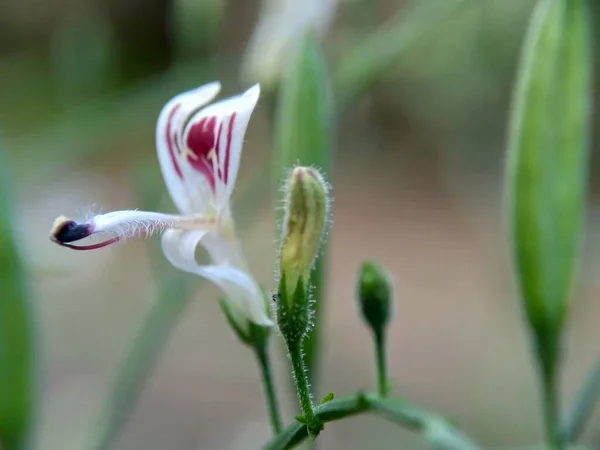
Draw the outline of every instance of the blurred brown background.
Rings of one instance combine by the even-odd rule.
[[[389,269],[396,286],[396,310],[389,343],[390,365],[395,394],[451,416],[485,448],[514,448],[535,443],[541,436],[537,389],[528,340],[511,279],[507,246],[501,219],[502,172],[507,110],[519,49],[533,0],[474,0],[433,36],[427,45],[413,52],[356,101],[337,123],[334,181],[334,214],[331,234],[324,357],[320,395],[333,390],[337,396],[374,385],[371,340],[356,311],[354,293],[356,272],[363,258],[376,259]],[[240,75],[246,44],[261,16],[257,0],[0,0],[0,128],[14,168],[22,245],[35,274],[42,399],[37,448],[45,450],[82,449],[103,398],[155,291],[149,260],[156,238],[135,240],[95,252],[74,252],[52,245],[46,236],[55,216],[141,207],[140,178],[159,194],[161,211],[175,211],[160,178],[153,141],[155,120],[162,104],[177,92],[219,78],[226,96],[243,89],[252,81]],[[160,363],[116,448],[154,450],[257,449],[268,436],[268,424],[253,356],[237,342],[218,311],[215,288],[204,286],[167,345]],[[262,177],[259,219],[241,229],[255,275],[270,288],[275,255],[274,190],[270,179],[258,172],[272,151],[272,117],[266,100],[255,110],[247,136],[236,200],[247,185]],[[595,204],[589,215],[588,237],[565,342],[564,399],[568,401],[600,352],[599,305],[596,266],[600,253]],[[341,0],[325,42],[333,67],[346,51],[407,5],[403,0]],[[424,444],[412,434],[373,417],[360,417],[327,426],[320,439],[322,449],[423,448]],[[286,359],[278,347],[277,375],[282,396],[287,386]],[[599,410],[585,436],[588,444],[600,443]],[[293,417],[293,397],[285,398],[286,423]]]

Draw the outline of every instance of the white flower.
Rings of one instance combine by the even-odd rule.
[[[247,48],[242,70],[244,78],[270,85],[276,81],[280,76],[284,67],[288,65],[290,57],[294,55],[297,46],[302,40],[303,35],[310,31],[316,32],[317,37],[322,38],[328,30],[332,22],[339,0],[262,0],[260,15],[260,19],[254,31]]]
[[[224,291],[229,309],[236,316],[261,325],[273,325],[266,310],[263,293],[249,271],[237,240],[229,205],[238,172],[244,136],[251,115],[259,98],[260,88],[257,84],[240,95],[207,105],[220,92],[220,83],[214,82],[176,96],[167,103],[159,115],[156,134],[158,157],[165,183],[180,215],[132,210],[120,211],[94,216],[86,221],[78,222],[62,217],[56,219],[50,238],[60,245],[78,250],[96,249],[134,236],[147,235],[157,231],[163,232],[162,247],[165,256],[175,267],[208,279]],[[195,252],[198,245],[204,246],[212,261],[207,265],[197,264]],[[87,245],[75,245],[74,242],[99,233],[106,236],[101,242]]]

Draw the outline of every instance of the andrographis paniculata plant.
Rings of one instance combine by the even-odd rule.
[[[180,215],[132,210],[117,211],[94,216],[82,221],[76,221],[62,216],[56,219],[50,235],[51,239],[59,245],[77,250],[97,249],[136,236],[162,232],[162,249],[169,262],[179,269],[204,277],[218,286],[224,292],[230,313],[254,323],[267,326],[273,324],[265,308],[263,293],[250,272],[238,242],[230,208],[230,200],[236,181],[246,129],[260,94],[259,84],[240,95],[205,106],[214,99],[220,89],[220,83],[214,82],[176,96],[167,103],[160,113],[157,124],[156,141],[159,162],[167,188]],[[212,261],[205,266],[196,262],[195,252],[198,245],[204,246]],[[87,245],[73,243],[94,235],[106,236],[103,240]]]

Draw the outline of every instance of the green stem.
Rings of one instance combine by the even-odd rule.
[[[259,345],[254,348],[256,357],[259,364],[268,411],[271,424],[274,435],[278,435],[281,431],[282,427],[277,399],[272,374],[270,359],[268,354],[266,345]]]
[[[314,408],[308,380],[306,364],[304,358],[301,341],[297,342],[288,342],[288,351],[292,366],[292,371],[298,398],[302,414],[307,424],[312,424],[315,420]]]
[[[373,413],[416,432],[425,432],[434,425],[438,427],[442,424],[446,429],[445,437],[452,442],[454,450],[476,450],[477,446],[464,434],[438,415],[396,399],[388,398],[381,398],[378,393],[358,393],[348,397],[332,400],[314,409],[315,417],[323,423],[335,421],[360,414],[369,412]],[[287,427],[282,433],[274,438],[264,446],[262,450],[281,450],[290,449],[301,443],[309,435],[306,424],[295,422]]]
[[[319,369],[319,362],[322,333],[322,323],[324,316],[324,299],[326,260],[326,243],[321,250],[321,255],[316,262],[315,267],[311,275],[311,294],[313,302],[312,325],[310,331],[303,341],[304,360],[306,364],[308,380],[316,396],[318,393]]]
[[[600,397],[600,358],[590,373],[589,377],[583,385],[574,403],[561,428],[561,435],[564,442],[575,442],[579,437],[586,423],[591,416],[594,408]]]
[[[559,434],[559,405],[556,386],[555,376],[551,374],[548,375],[542,374],[542,388],[544,417],[545,421],[546,439],[548,448],[555,450],[561,450],[564,448],[562,440]]]
[[[387,369],[387,363],[385,345],[385,334],[384,330],[374,331],[374,339],[377,370],[377,374],[378,392],[381,397],[386,397],[388,394]]]
[[[564,446],[559,431],[559,424],[560,412],[557,385],[559,369],[560,354],[559,349],[559,333],[552,329],[538,329],[536,332],[536,354],[539,371],[545,429],[546,439],[546,444],[550,450],[563,450]]]

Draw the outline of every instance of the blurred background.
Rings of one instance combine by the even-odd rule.
[[[162,105],[176,93],[216,79],[221,81],[224,95],[236,94],[258,80],[264,83],[264,95],[250,122],[236,194],[235,213],[254,274],[269,288],[273,288],[276,187],[264,168],[273,154],[273,104],[278,65],[285,64],[276,44],[297,29],[299,13],[286,15],[283,1],[231,0],[0,0],[0,129],[9,160],[17,203],[19,240],[33,276],[39,358],[40,403],[36,447],[45,450],[83,449],[111,384],[137,330],[156,297],[160,277],[175,274],[155,251],[159,239],[139,239],[93,252],[73,252],[50,243],[47,234],[56,215],[80,216],[92,212],[151,207],[166,212],[175,211],[160,175],[154,147],[155,121]],[[450,416],[486,448],[512,448],[537,442],[541,436],[537,386],[526,333],[510,273],[507,242],[501,218],[502,178],[507,114],[518,55],[534,0],[469,0],[413,50],[404,53],[369,88],[352,97],[336,117],[333,227],[330,234],[328,285],[319,397],[332,390],[337,396],[374,386],[371,340],[357,313],[354,282],[360,262],[366,258],[376,259],[390,271],[396,286],[396,309],[389,342],[390,366],[394,394]],[[257,369],[251,353],[237,342],[218,309],[216,288],[203,284],[193,295],[115,449],[175,450],[256,449],[268,438],[269,430]],[[563,398],[568,401],[600,352],[600,287],[595,268],[600,257],[597,204],[592,201],[584,259],[573,300],[565,344]],[[332,74],[350,51],[391,20],[410,27],[409,8],[426,1],[380,0],[294,2],[321,32]],[[330,425],[319,439],[321,449],[421,449],[424,445],[415,435],[373,417],[363,416]],[[284,355],[276,344],[276,370],[287,423],[295,414]],[[584,438],[588,444],[600,443],[600,414],[598,410]],[[433,10],[446,0],[428,0]]]

